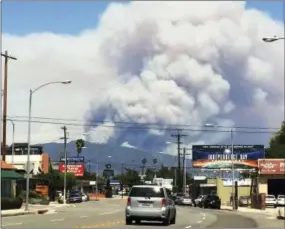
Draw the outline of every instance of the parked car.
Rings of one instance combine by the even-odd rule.
[[[68,200],[67,198],[68,203],[81,203],[82,201],[82,197],[80,193],[73,193],[69,195]]]
[[[220,198],[216,195],[205,195],[202,199],[199,205],[200,207],[207,208],[220,209],[221,207],[221,202]]]
[[[84,202],[89,200],[89,196],[87,194],[83,193],[81,193],[82,201],[84,201]]]
[[[266,207],[271,206],[271,207],[274,206],[275,208],[276,204],[276,199],[274,195],[266,195],[265,200]]]
[[[201,196],[197,196],[199,197],[195,199],[194,202],[194,207],[199,206],[199,205],[201,201],[204,196],[205,195],[199,195]]]
[[[164,187],[155,185],[137,185],[133,186],[129,194],[125,211],[125,220],[127,225],[132,224],[134,220],[138,224],[143,220],[158,221],[162,221],[164,225],[175,224],[176,220],[176,208],[174,202],[171,197],[171,193],[167,191]]]
[[[184,193],[176,193],[175,196],[175,204],[177,205],[181,205],[182,199],[184,195]]]
[[[247,206],[251,205],[251,200],[250,196],[240,196],[239,199],[238,203],[240,207]]]
[[[181,205],[193,206],[192,205],[193,203],[191,198],[189,197],[191,196],[186,195],[185,196],[181,198]]]
[[[284,207],[285,205],[285,195],[278,195],[276,202],[276,203],[275,207],[280,206],[280,207]]]

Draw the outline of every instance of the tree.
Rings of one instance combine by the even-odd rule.
[[[141,184],[139,173],[135,170],[127,168],[125,168],[125,173],[123,174],[118,175],[117,174],[116,179],[121,181],[124,185],[128,185],[129,187],[133,187],[132,186],[137,184]]]
[[[276,132],[271,138],[269,144],[269,148],[265,150],[265,157],[268,158],[285,158],[285,122],[283,121],[279,131]]]
[[[83,147],[85,147],[85,141],[83,139],[79,139],[77,140],[76,141],[76,147],[78,155],[82,152]]]

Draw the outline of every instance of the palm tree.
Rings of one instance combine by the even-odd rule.
[[[82,151],[82,150],[85,146],[85,141],[83,139],[79,139],[77,140],[76,141],[76,147],[78,155],[79,157],[79,155]]]

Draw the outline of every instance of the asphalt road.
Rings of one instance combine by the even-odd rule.
[[[125,200],[116,200],[112,199],[110,200],[104,200],[96,202],[91,201],[86,203],[76,204],[76,207],[62,208],[58,209],[58,212],[53,214],[33,215],[6,217],[2,218],[2,228],[122,228],[159,227],[163,224],[154,222],[148,223],[143,222],[139,225],[130,225],[126,226],[124,218]],[[215,210],[203,209],[191,207],[177,207],[177,219],[175,225],[171,225],[168,227],[177,228],[257,228],[257,225],[254,219],[248,218],[246,216],[230,212]]]

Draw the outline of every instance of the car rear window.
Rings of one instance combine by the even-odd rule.
[[[213,200],[219,200],[219,197],[217,196],[208,196],[208,199]]]
[[[129,195],[131,197],[158,197],[165,198],[163,188],[158,187],[133,187]]]
[[[285,195],[279,195],[278,198],[285,198]]]
[[[269,195],[265,197],[268,199],[275,199],[275,196]]]

